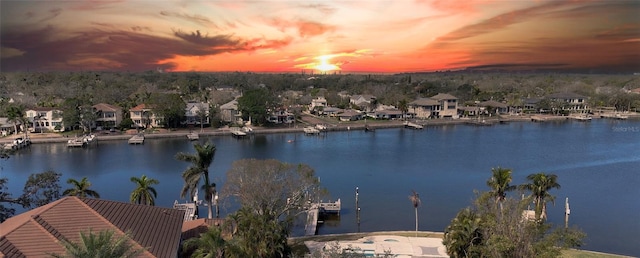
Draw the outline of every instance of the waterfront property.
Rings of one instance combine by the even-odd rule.
[[[101,128],[106,129],[115,128],[119,126],[122,121],[123,117],[123,113],[121,108],[117,106],[105,103],[100,103],[93,106],[96,113],[96,117],[95,126]]]
[[[33,132],[41,132],[45,131],[60,132],[64,131],[65,127],[62,121],[62,112],[60,109],[48,107],[37,107],[25,110],[26,116],[30,123],[34,125],[29,129]]]
[[[559,200],[572,198],[570,227],[577,226],[588,234],[583,249],[640,257],[640,248],[632,239],[640,239],[640,226],[637,222],[640,206],[632,205],[640,194],[637,182],[640,157],[637,150],[640,139],[640,122],[635,119],[620,120],[595,118],[587,123],[556,116],[543,116],[550,119],[543,123],[515,122],[484,127],[470,126],[455,121],[429,126],[429,130],[379,129],[374,133],[366,133],[355,125],[340,131],[333,127],[324,137],[300,137],[302,128],[293,128],[285,133],[269,134],[258,133],[241,141],[232,138],[228,130],[220,130],[218,135],[200,134],[200,139],[215,143],[218,151],[210,170],[219,186],[224,185],[225,175],[233,161],[241,159],[275,159],[294,164],[301,163],[311,166],[332,198],[341,197],[342,207],[339,219],[330,216],[317,226],[317,235],[415,229],[415,209],[407,199],[412,189],[420,192],[422,204],[418,209],[419,231],[443,231],[461,209],[470,205],[475,196],[474,190],[487,191],[486,182],[492,167],[500,166],[513,169],[513,185],[522,184],[528,174],[543,172],[556,174],[562,187],[551,193]],[[127,144],[125,135],[121,141],[101,141],[98,148],[67,148],[65,143],[34,144],[27,150],[2,161],[2,174],[8,178],[8,191],[14,196],[20,195],[29,174],[51,169],[63,174],[60,181],[87,176],[104,199],[128,202],[133,185],[129,183],[130,176],[144,174],[159,180],[157,206],[171,208],[184,184],[179,174],[186,166],[173,158],[177,152],[192,152],[193,145],[182,132],[173,138],[146,138],[145,144],[133,148]],[[548,206],[548,220],[555,225],[564,225],[565,205]],[[219,216],[224,217],[238,209],[233,201],[224,199]],[[359,186],[360,225],[357,219],[354,197],[354,188]],[[293,235],[304,236],[304,228],[300,226]],[[517,193],[511,193],[510,197],[521,198]],[[607,194],[595,194],[605,189]]]
[[[134,107],[129,110],[130,114],[130,118],[131,118],[135,126],[140,128],[155,127],[162,127],[162,118],[156,115],[153,110],[152,106],[145,104],[141,104]]]

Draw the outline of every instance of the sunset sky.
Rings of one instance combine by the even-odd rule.
[[[568,0],[349,0],[336,1],[276,0],[171,1],[128,0],[90,1],[0,0],[0,44],[1,50],[0,71],[141,71],[161,69],[165,71],[219,71],[298,72],[302,70],[388,73],[430,71],[471,68],[482,69],[583,71],[588,72],[640,72],[640,0],[612,0],[590,1]]]

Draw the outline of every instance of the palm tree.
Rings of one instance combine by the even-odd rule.
[[[210,182],[209,173],[209,168],[214,159],[216,148],[214,144],[208,142],[203,145],[197,143],[193,145],[197,153],[191,154],[180,152],[176,154],[176,159],[182,161],[190,162],[192,164],[187,169],[183,171],[182,176],[185,182],[181,192],[181,198],[185,197],[188,192],[192,198],[193,198],[200,182],[201,177],[204,181],[204,185],[203,188],[205,192],[205,200],[208,205],[208,218],[213,219],[213,212],[212,208],[213,202],[212,198],[215,194],[215,184]]]
[[[223,239],[220,227],[215,226],[211,226],[209,230],[201,234],[199,237],[186,240],[183,244],[183,250],[194,250],[190,257],[201,258],[220,258],[225,257],[225,250],[227,247],[227,242]]]
[[[414,208],[415,214],[415,227],[416,235],[417,237],[418,227],[418,213],[417,209],[421,202],[419,195],[416,191],[412,190],[412,194],[409,197],[410,201],[411,201]]]
[[[51,254],[51,256],[58,258],[83,258],[87,257],[104,258],[108,257],[131,258],[140,256],[144,251],[144,249],[136,248],[127,234],[118,237],[114,236],[114,231],[110,230],[104,230],[94,234],[90,229],[88,232],[80,232],[80,242],[71,242],[64,240],[62,242],[66,251],[64,255],[60,254]]]
[[[83,198],[89,196],[97,198],[100,198],[99,194],[95,191],[88,188],[92,185],[85,176],[80,181],[74,180],[76,179],[71,178],[67,180],[67,183],[72,185],[73,187],[65,190],[62,195],[71,196],[75,196]]]
[[[130,196],[130,202],[132,203],[143,204],[153,206],[155,205],[155,200],[153,199],[157,197],[157,191],[151,186],[159,183],[159,181],[155,179],[143,175],[139,178],[135,177],[130,178],[131,182],[136,183],[136,189],[133,190]]]
[[[561,186],[557,183],[557,175],[541,173],[531,174],[532,175],[527,176],[528,183],[526,183],[520,186],[521,189],[531,191],[531,195],[534,199],[535,209],[536,215],[536,219],[546,219],[546,202],[550,201],[555,205],[555,196],[549,194],[549,190],[553,188],[560,189]]]
[[[483,239],[480,216],[474,211],[469,208],[465,208],[458,213],[456,217],[452,220],[450,225],[445,230],[443,244],[446,246],[447,252],[451,257],[481,257],[481,250]]]
[[[502,168],[498,167],[496,168],[492,168],[492,177],[487,181],[487,185],[492,189],[488,192],[496,199],[496,203],[500,203],[500,209],[502,212],[502,202],[505,200],[507,192],[515,190],[516,186],[510,185],[512,178],[511,173],[512,173],[511,169]]]

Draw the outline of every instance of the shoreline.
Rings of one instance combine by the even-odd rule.
[[[562,122],[574,119],[568,116],[535,115],[511,116],[487,117],[481,121],[473,118],[443,119],[412,120],[413,122],[426,127],[466,124],[472,126],[490,126],[496,124],[515,122],[545,123],[554,122]],[[332,121],[326,123],[327,128],[323,133],[355,130],[376,129],[381,129],[400,128],[405,127],[403,120],[395,120],[375,121],[367,122],[363,120],[346,122]],[[182,128],[173,130],[161,129],[164,132],[158,132],[144,133],[145,139],[177,138],[182,137],[186,138],[188,134],[195,132],[203,136],[232,136],[231,131],[229,127],[219,128],[209,128],[199,129],[186,129]],[[73,138],[57,133],[29,133],[28,135],[32,144],[63,143]],[[303,128],[313,124],[307,123],[293,127],[282,127],[278,128],[260,127],[254,127],[250,134],[304,133]],[[108,141],[127,140],[138,133],[123,132],[116,135],[96,133],[96,141]],[[13,135],[0,138],[0,144],[10,143],[15,138],[23,137],[23,133],[19,135]],[[634,114],[627,119],[638,120],[640,116]],[[608,119],[595,114],[592,119]],[[542,118],[542,121],[534,121],[534,117]]]

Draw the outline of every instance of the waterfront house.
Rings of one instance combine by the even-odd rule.
[[[410,114],[415,117],[424,119],[429,118],[435,118],[439,117],[440,106],[439,102],[433,99],[429,98],[419,98],[407,104]]]
[[[233,100],[220,106],[220,110],[221,120],[224,122],[230,123],[241,124],[243,123],[242,116],[242,115],[238,108],[238,102],[237,100]]]
[[[106,129],[110,128],[114,128],[119,126],[123,118],[123,113],[121,108],[117,106],[104,103],[99,103],[92,106],[96,112],[96,126]]]
[[[479,114],[480,114],[480,107],[476,106],[463,106],[465,107],[460,107],[458,108],[459,116],[463,117],[476,116]]]
[[[328,106],[327,104],[327,100],[323,97],[317,97],[319,98],[314,99],[311,101],[310,110],[321,110]]]
[[[132,119],[134,126],[140,128],[157,127],[161,127],[163,119],[155,114],[152,106],[145,104],[141,104],[134,107],[129,110],[130,114],[130,118]]]
[[[209,113],[209,104],[202,102],[187,102],[185,110],[185,123],[189,125],[199,125],[201,124],[206,125],[210,124]]]
[[[46,131],[61,132],[65,130],[64,124],[63,123],[62,112],[60,109],[49,107],[34,107],[36,108],[25,109],[26,117],[33,126],[29,129],[34,132],[41,132]]]
[[[458,103],[458,98],[449,94],[440,93],[436,95],[431,97],[431,99],[437,100],[440,105],[439,116],[437,117],[442,118],[456,118],[458,117],[457,113]]]
[[[396,109],[385,109],[383,110],[378,110],[373,113],[374,118],[379,119],[398,119],[402,118],[403,114],[404,113],[400,110]]]
[[[347,109],[349,110],[345,110],[341,113],[337,114],[337,118],[338,117],[340,121],[352,121],[361,120],[362,118],[363,113],[359,112],[359,111],[351,109]]]
[[[360,108],[361,109],[365,110],[370,108],[371,103],[373,103],[376,101],[376,97],[372,95],[354,95],[350,97],[350,103]]]
[[[590,111],[586,101],[587,97],[582,95],[570,92],[563,93],[556,93],[545,96],[548,100],[561,103],[560,110],[564,110],[570,112],[581,113]]]
[[[543,99],[539,98],[526,98],[524,99],[523,100],[523,110],[526,111],[538,111],[539,106],[539,102]]]
[[[145,249],[139,257],[177,257],[180,246],[184,211],[180,210],[97,199],[68,196],[48,204],[9,218],[0,225],[0,257],[48,257],[51,253],[64,254],[63,240],[74,242],[80,241],[80,232],[91,232],[96,233],[103,230],[112,230],[117,237],[128,233],[134,248]]]
[[[509,113],[509,107],[507,104],[491,100],[488,101],[478,102],[478,106],[482,108],[484,113],[492,115],[496,115],[505,114]]]
[[[6,136],[10,134],[14,133],[15,129],[20,123],[18,122],[9,122],[7,117],[0,117],[0,130],[1,136]]]
[[[294,122],[295,121],[295,117],[293,113],[289,112],[286,110],[276,110],[278,111],[271,112],[267,119],[267,121],[272,123],[279,124],[290,124]]]

